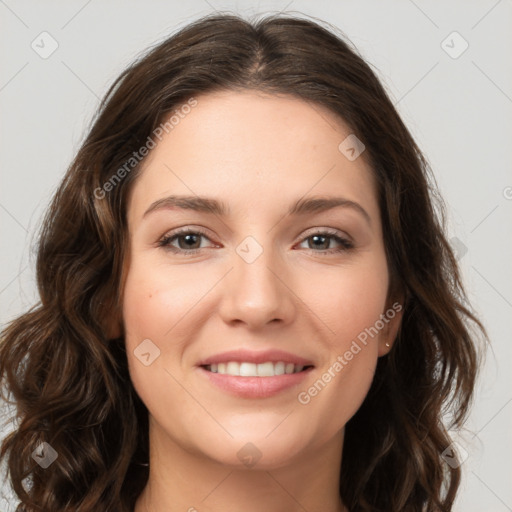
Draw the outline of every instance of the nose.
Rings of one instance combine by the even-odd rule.
[[[255,261],[249,262],[242,257],[237,252],[233,252],[233,269],[225,278],[222,292],[221,303],[219,307],[220,315],[225,322],[232,325],[243,324],[251,330],[257,330],[269,325],[285,325],[293,322],[296,314],[297,304],[297,299],[293,291],[293,281],[290,275],[283,266],[284,262],[275,257],[270,249],[264,248],[262,253]]]

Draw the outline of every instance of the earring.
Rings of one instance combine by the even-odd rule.
[[[389,348],[390,346],[390,344],[389,343],[385,343],[385,346]]]

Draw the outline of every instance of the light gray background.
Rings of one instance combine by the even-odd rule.
[[[98,102],[114,79],[141,51],[197,18],[218,9],[248,15],[280,10],[313,16],[339,27],[372,65],[390,93],[398,109],[431,164],[448,207],[450,238],[456,236],[464,279],[475,309],[482,316],[492,341],[467,433],[457,438],[470,455],[463,465],[464,479],[456,510],[462,512],[512,512],[511,462],[512,456],[511,316],[512,310],[512,246],[511,227],[512,197],[512,59],[512,2],[508,0],[429,2],[423,0],[381,1],[315,1],[287,0],[259,2],[209,0],[179,1],[126,1],[74,0],[66,2],[0,0],[0,53],[1,165],[0,217],[1,233],[0,276],[0,321],[3,325],[37,300],[32,246],[43,212],[81,141]],[[30,47],[43,31],[48,31],[60,46],[48,59],[43,59]],[[455,30],[470,44],[467,50],[454,59],[440,45]],[[444,46],[452,46],[452,53],[462,48],[461,41],[450,36]],[[13,510],[13,504],[0,498],[0,511]]]

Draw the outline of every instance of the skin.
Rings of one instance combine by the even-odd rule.
[[[127,213],[130,244],[127,254],[122,313],[130,374],[134,387],[148,409],[150,422],[150,479],[135,507],[135,512],[214,511],[345,511],[338,487],[345,424],[360,407],[371,385],[378,357],[387,354],[399,328],[399,313],[380,330],[306,405],[298,402],[298,394],[309,389],[366,328],[373,326],[395,300],[387,299],[389,279],[374,177],[362,156],[350,162],[337,147],[352,132],[330,111],[295,98],[246,91],[214,93],[196,97],[198,104],[153,149],[131,191]],[[235,348],[254,350],[281,349],[312,360],[315,367],[302,383],[271,397],[250,399],[233,396],[213,386],[195,366],[203,358]],[[202,195],[224,201],[231,211],[227,216],[176,208],[162,208],[143,215],[154,202],[170,195]],[[346,207],[286,217],[289,206],[302,197],[342,197],[358,203],[369,214],[369,221],[354,208]],[[181,227],[207,231],[188,244],[199,249],[195,254],[174,253],[157,243]],[[252,236],[264,251],[253,263],[246,262],[235,250],[247,236]],[[145,338],[159,348],[161,354],[147,367],[133,353]],[[354,248],[348,251],[332,237],[313,242],[314,231],[329,228],[353,242]],[[255,446],[261,457],[250,468],[236,455],[248,442]],[[183,236],[170,242],[178,250],[188,247]]]

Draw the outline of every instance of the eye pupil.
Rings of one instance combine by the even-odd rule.
[[[318,248],[326,244],[325,239],[326,241],[327,239],[327,247],[324,248],[328,248],[329,242],[328,243],[328,237],[323,236],[319,235],[314,235],[311,237],[314,241],[314,246]],[[315,243],[320,239],[323,239],[324,241],[319,244]]]
[[[195,244],[193,243],[197,243],[197,240],[194,240],[195,238],[198,239],[200,235],[191,234],[187,234],[185,235],[181,235],[181,237],[177,240],[184,239],[192,242],[192,245],[188,244],[188,242],[186,243],[184,248],[188,249],[193,248],[196,248],[191,246]],[[182,248],[184,247],[179,247]]]

